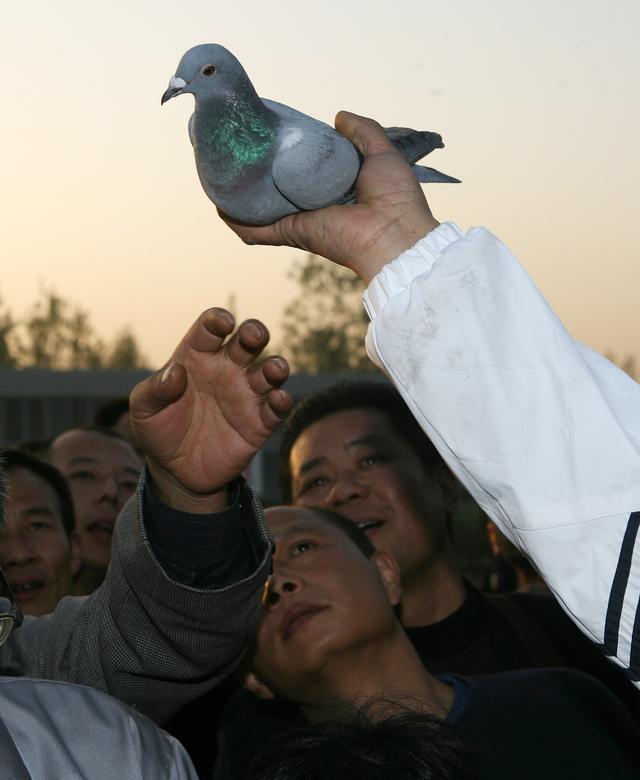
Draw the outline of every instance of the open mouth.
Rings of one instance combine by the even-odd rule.
[[[281,632],[285,640],[294,635],[301,627],[307,623],[314,617],[321,612],[329,608],[325,606],[300,605],[296,607],[291,608],[287,611],[281,624]]]
[[[356,523],[357,527],[368,535],[370,535],[378,529],[383,525],[383,521],[377,520],[369,520]]]
[[[34,579],[26,582],[11,584],[11,588],[16,600],[20,603],[29,601],[39,595],[40,592],[46,583],[42,580]]]
[[[101,519],[90,523],[87,527],[87,532],[98,539],[109,542],[110,544],[113,535],[113,531],[115,524],[115,520],[105,519]]]

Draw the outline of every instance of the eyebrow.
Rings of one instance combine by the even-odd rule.
[[[54,516],[54,512],[47,506],[37,506],[33,507],[29,507],[21,511],[21,514],[29,517],[34,515],[38,515],[45,514],[52,517]]]
[[[87,456],[74,456],[68,461],[68,465],[84,464],[87,463],[94,464],[98,461],[95,458]]]
[[[353,440],[345,445],[344,449],[347,451],[364,447],[373,446],[389,445],[384,437],[379,434],[371,433]],[[327,456],[320,456],[311,459],[303,463],[299,471],[298,476],[303,476],[315,467],[322,465],[328,461]]]
[[[88,464],[98,464],[98,459],[88,456],[75,456],[68,461],[68,466]],[[138,477],[142,467],[139,469],[133,468],[135,467],[125,465],[118,468],[119,470],[127,472]]]

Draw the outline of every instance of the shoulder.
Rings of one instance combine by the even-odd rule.
[[[96,766],[96,756],[108,756],[110,777],[119,775],[129,780],[146,777],[169,778],[179,768],[184,778],[195,778],[189,759],[178,742],[155,725],[148,718],[117,699],[88,687],[50,680],[18,678],[0,678],[0,699],[2,703],[2,718],[22,755],[29,756],[29,765],[35,776],[64,776],[70,760],[83,776],[96,779],[107,775]],[[51,739],[51,722],[57,723],[55,740]],[[47,750],[34,750],[34,744],[47,745]]]

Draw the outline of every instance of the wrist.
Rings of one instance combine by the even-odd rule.
[[[353,269],[364,282],[368,285],[377,274],[389,263],[437,228],[441,224],[429,213],[417,214],[413,219],[400,221],[390,224],[382,236],[371,246],[371,250],[363,254],[353,266]]]
[[[221,512],[228,508],[229,504],[228,485],[205,492],[196,492],[191,490],[170,472],[152,460],[148,458],[147,467],[153,481],[156,496],[163,504],[176,510],[193,514],[213,514]]]

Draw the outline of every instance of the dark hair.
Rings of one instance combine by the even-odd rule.
[[[20,468],[27,470],[44,480],[53,490],[57,498],[63,527],[66,535],[70,537],[75,527],[75,518],[71,493],[66,480],[59,470],[50,464],[19,450],[6,450],[3,454],[3,464],[7,475]]]
[[[51,442],[51,437],[44,438],[35,438],[23,440],[18,443],[16,447],[19,451],[27,453],[41,459],[45,458],[49,449]]]
[[[247,780],[380,780],[474,780],[478,775],[469,747],[452,727],[431,715],[412,711],[403,711],[376,722],[367,715],[375,701],[356,711],[346,721],[326,722],[300,727],[275,737],[268,748],[252,761],[248,773]]]
[[[0,453],[0,527],[5,519],[5,506],[8,493],[8,481],[5,466],[5,450]]]
[[[343,515],[337,512],[321,507],[312,506],[307,509],[331,524],[336,527],[347,536],[350,540],[368,559],[372,556],[376,549],[364,531]]]
[[[115,425],[123,414],[128,413],[129,409],[129,400],[128,396],[124,396],[109,400],[102,405],[96,412],[93,420],[94,425],[106,428],[110,428]]]
[[[413,448],[428,473],[435,466],[442,463],[442,459],[429,439],[420,427],[413,415],[396,389],[388,383],[374,380],[354,380],[340,382],[320,390],[303,398],[296,406],[285,422],[279,455],[279,477],[283,501],[292,502],[292,491],[290,465],[289,461],[291,450],[299,437],[310,425],[332,414],[353,409],[373,409],[386,415],[390,421],[393,431],[403,437]]]

